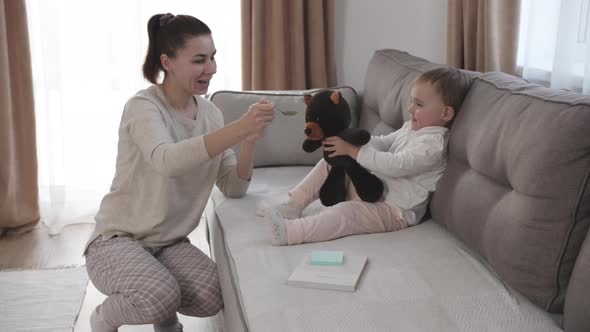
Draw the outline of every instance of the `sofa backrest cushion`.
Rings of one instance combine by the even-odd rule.
[[[359,126],[374,135],[384,135],[400,128],[409,118],[410,93],[412,82],[422,73],[429,70],[444,67],[445,65],[433,63],[426,60],[395,49],[383,49],[375,52],[369,64],[365,79],[364,91],[362,93],[362,99]],[[480,73],[462,71],[472,78]]]
[[[590,243],[590,231],[582,247],[572,274],[568,287],[564,311],[564,328],[566,332],[586,332],[590,331]]]
[[[563,312],[565,293],[572,270],[590,223],[590,192],[589,185],[590,159],[590,96],[541,87],[512,76],[500,73],[486,73],[475,79],[450,132],[448,164],[431,202],[432,216],[485,258],[500,277],[535,303],[551,312]]]
[[[269,101],[282,111],[297,113],[293,115],[285,115],[275,111],[275,118],[272,124],[266,128],[266,135],[258,141],[254,157],[254,167],[304,165],[311,166],[316,164],[322,157],[323,150],[319,149],[312,153],[303,152],[302,146],[305,136],[304,132],[305,124],[305,111],[304,94],[313,94],[324,89],[313,89],[309,90],[285,91],[217,91],[210,96],[210,100],[223,112],[225,124],[238,120],[247,110],[249,106],[258,102],[263,98]],[[358,116],[358,97],[354,89],[347,86],[330,88],[339,91],[350,106],[353,120],[351,126],[356,128]],[[239,144],[232,148],[239,154]]]

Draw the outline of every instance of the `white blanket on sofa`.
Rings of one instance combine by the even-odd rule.
[[[544,312],[496,278],[481,260],[442,227],[431,221],[397,232],[351,236],[327,242],[285,247],[270,246],[270,233],[262,218],[256,216],[254,212],[261,201],[287,192],[309,171],[310,167],[255,168],[253,179],[247,196],[241,199],[227,199],[216,190],[212,197],[217,220],[208,222],[218,223],[223,234],[227,256],[249,331],[481,331],[524,332],[561,331],[557,323]],[[342,250],[347,255],[367,255],[369,260],[356,291],[352,293],[336,291],[298,288],[286,285],[286,280],[306,252],[317,250]],[[232,290],[224,289],[225,298]],[[220,255],[216,259],[225,259]]]

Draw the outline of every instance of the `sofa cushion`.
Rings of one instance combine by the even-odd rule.
[[[590,331],[590,298],[588,295],[590,288],[590,232],[589,232],[576,262],[568,288],[565,302],[564,319],[564,327],[566,332],[586,332]]]
[[[254,167],[292,165],[315,165],[322,157],[322,150],[318,149],[313,153],[303,152],[302,145],[305,138],[304,132],[305,122],[305,107],[303,95],[312,94],[323,89],[315,89],[311,90],[291,91],[219,91],[212,94],[210,100],[223,112],[225,123],[230,123],[240,118],[248,109],[251,104],[259,102],[263,97],[276,105],[278,109],[287,112],[296,112],[295,115],[287,116],[277,112],[272,125],[267,128],[265,136],[257,142],[257,146],[254,158]],[[334,89],[339,90],[349,105],[353,113],[351,126],[357,126],[357,95],[354,89],[350,87],[335,87]],[[239,144],[232,149],[239,153]]]
[[[254,169],[252,182],[247,195],[240,199],[225,198],[217,188],[211,195],[215,216],[207,219],[213,235],[218,235],[213,247],[213,257],[223,269],[222,281],[229,275],[231,280],[222,283],[223,302],[235,304],[231,310],[241,318],[223,317],[230,331],[426,331],[450,332],[463,331],[544,332],[562,331],[552,317],[498,279],[480,257],[440,225],[430,221],[400,231],[350,236],[330,241],[291,246],[276,247],[271,245],[271,234],[266,222],[253,214],[260,201],[283,195],[309,173],[310,167],[268,167]],[[367,255],[368,262],[355,292],[346,292],[292,287],[286,284],[287,279],[305,254],[315,250],[341,250],[347,255]],[[304,210],[304,215],[310,214],[322,206],[313,205]],[[232,313],[224,310],[224,316]]]
[[[412,82],[423,72],[445,66],[445,65],[433,63],[426,60],[395,49],[383,49],[375,52],[369,64],[365,80],[360,117],[359,127],[366,129],[374,135],[384,135],[400,128],[409,118],[410,92]],[[479,73],[467,71],[462,71],[471,78],[476,77]]]
[[[431,203],[433,219],[445,226],[488,260],[493,269],[510,285],[523,293],[535,303],[552,312],[562,312],[566,288],[578,253],[590,224],[590,191],[588,187],[588,176],[590,169],[590,97],[536,86],[515,77],[500,73],[487,73],[476,79],[467,96],[450,134],[448,164]]]

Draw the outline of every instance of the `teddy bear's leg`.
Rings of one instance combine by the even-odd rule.
[[[346,169],[346,171],[353,184],[358,195],[362,200],[368,202],[373,203],[377,201],[381,198],[383,194],[384,188],[382,181],[376,176],[372,174],[367,170],[363,167],[357,163]]]
[[[320,189],[319,195],[321,203],[325,206],[332,206],[344,201],[345,201],[346,197],[345,174],[346,174],[344,169],[340,167],[332,167],[324,183]]]

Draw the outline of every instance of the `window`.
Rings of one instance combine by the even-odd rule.
[[[561,88],[590,94],[590,56],[588,47],[589,27],[588,23],[589,7],[589,0],[521,0],[521,20],[519,38],[518,65],[522,70],[523,77],[531,81],[556,88]]]
[[[188,14],[203,20],[211,28],[217,51],[218,71],[211,83],[210,92],[219,89],[241,89],[241,57],[240,0],[205,1],[201,0],[128,0],[124,1],[28,0],[27,4],[32,60],[37,126],[40,196],[43,221],[51,227],[49,231],[58,232],[64,224],[92,221],[102,196],[107,192],[114,174],[119,122],[124,104],[133,94],[150,84],[143,79],[141,69],[148,43],[147,20],[156,13]]]

